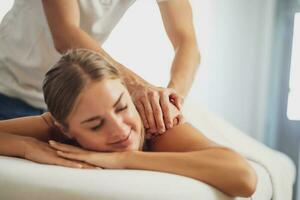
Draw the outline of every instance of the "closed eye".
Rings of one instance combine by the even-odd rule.
[[[116,109],[116,112],[120,112],[127,109],[128,107],[128,105],[124,105],[126,106]]]
[[[92,131],[96,131],[100,129],[103,125],[104,121],[104,119],[102,119],[100,123],[97,125],[91,128]],[[128,107],[128,105],[124,105],[126,106],[116,109],[115,113],[116,111],[116,113],[126,110]]]
[[[104,120],[100,120],[102,121],[97,125],[91,128],[92,131],[96,131],[101,128],[104,122]]]

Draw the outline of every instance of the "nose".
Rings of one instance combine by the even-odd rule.
[[[111,143],[114,143],[123,140],[127,138],[130,132],[130,127],[125,123],[124,122],[122,118],[117,116],[112,116],[110,122],[111,120],[110,129],[110,139]]]

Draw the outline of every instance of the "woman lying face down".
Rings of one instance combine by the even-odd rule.
[[[54,69],[48,73],[46,82],[44,88],[46,93],[53,90],[56,94],[50,92],[45,98],[50,112],[57,121],[56,123],[67,137],[71,139],[75,139],[83,148],[96,151],[114,151],[139,150],[143,144],[144,138],[141,120],[132,102],[128,92],[117,76],[116,71],[101,61],[92,60],[95,62],[88,65],[91,69],[84,69],[78,68],[82,63],[74,63],[69,66],[62,66],[60,70],[70,70],[74,69],[73,76],[71,79],[62,74],[68,74],[65,72],[58,72],[60,69]],[[64,86],[71,93],[67,94],[59,94],[59,92],[65,90]],[[66,83],[66,85],[62,84],[52,84],[53,82]],[[89,71],[92,75],[88,75]],[[51,75],[55,76],[52,79]],[[97,67],[98,64],[101,68]]]
[[[38,147],[52,151],[52,155],[72,162],[77,161],[102,168],[115,169],[138,169],[158,171],[172,173],[193,178],[211,185],[230,196],[238,196],[249,197],[255,192],[257,181],[256,173],[245,158],[233,150],[215,143],[207,138],[198,130],[186,122],[177,125],[160,135],[146,139],[145,132],[140,116],[135,107],[126,88],[120,78],[118,71],[112,66],[103,60],[97,53],[82,49],[76,49],[65,54],[47,74],[43,86],[45,101],[50,112],[37,117],[30,117],[4,121],[0,122],[0,132],[38,138],[45,141],[51,138],[52,128],[58,127],[65,136],[78,144],[77,146],[70,145],[55,141],[50,141],[50,144],[33,142],[27,139],[20,143],[16,142],[16,136],[0,133],[0,143],[11,144],[10,146],[0,146],[1,155],[19,156],[38,162],[52,164],[60,164],[62,160],[53,163],[40,154],[31,155]],[[14,145],[19,147],[26,146],[19,152],[13,152],[10,147]],[[179,117],[183,117],[174,105],[172,112]],[[49,134],[46,136],[42,134],[43,130]]]
[[[145,131],[139,114],[132,100],[128,91],[123,83],[117,70],[106,62],[96,53],[82,49],[77,49],[63,56],[57,64],[47,73],[43,86],[45,101],[52,116],[55,120],[55,123],[68,138],[75,140],[82,147],[89,150],[109,152],[113,151],[142,150],[146,148],[145,139]],[[171,112],[181,114],[174,105]]]
[[[144,133],[140,117],[126,89],[119,79],[105,79],[100,81],[90,82],[78,97],[74,106],[66,121],[67,127],[65,130],[67,130],[66,134],[71,138],[76,138],[76,140],[83,148],[96,151],[105,151],[105,152],[133,150],[142,150],[144,142]]]

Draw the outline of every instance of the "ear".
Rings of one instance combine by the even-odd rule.
[[[56,121],[54,121],[54,125],[66,136],[70,139],[74,138],[73,137],[72,134],[69,133],[68,128],[69,127],[67,127],[64,125],[63,125],[60,123]]]

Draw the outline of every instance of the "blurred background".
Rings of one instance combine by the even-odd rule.
[[[211,111],[232,124],[252,137],[272,148],[285,153],[292,159],[299,170],[300,112],[300,0],[194,0],[190,0],[193,9],[194,19],[198,42],[202,56],[202,60],[192,88],[186,101],[200,102]],[[172,59],[173,50],[164,30],[158,7],[155,0],[139,0],[129,9],[106,42],[103,47],[113,57],[136,72],[150,82],[159,86],[166,86],[169,76],[169,71]],[[13,0],[1,1],[0,12],[0,22],[13,4]],[[294,188],[294,199],[300,199],[300,184],[296,184]]]

